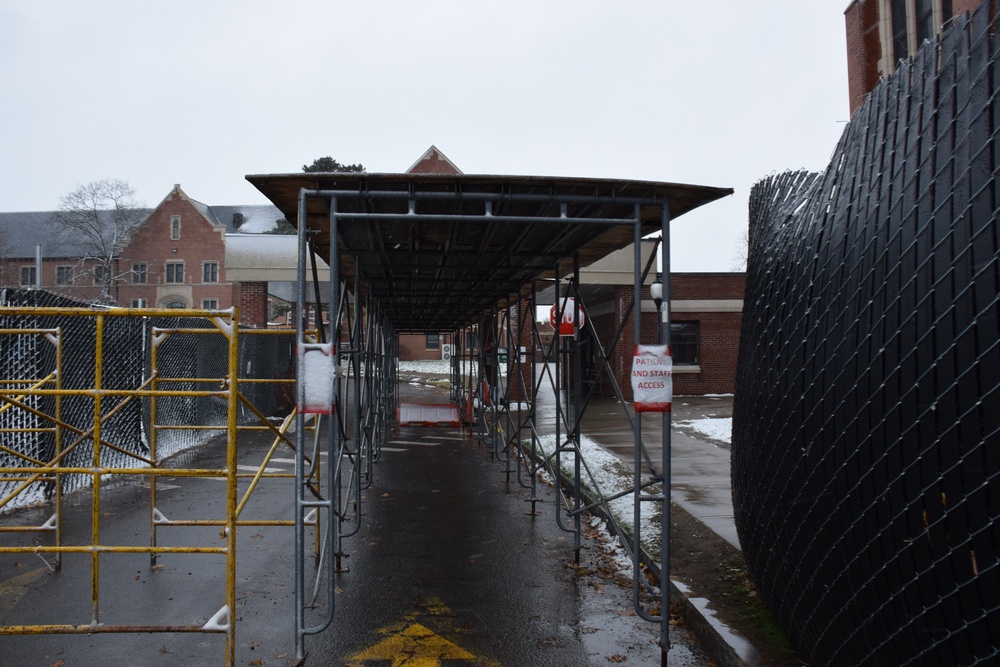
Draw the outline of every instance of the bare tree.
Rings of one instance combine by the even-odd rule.
[[[109,304],[116,303],[111,289],[119,278],[115,269],[119,255],[128,242],[133,231],[143,224],[148,213],[143,204],[137,200],[135,191],[127,182],[116,179],[106,179],[82,185],[60,199],[60,209],[55,218],[65,237],[83,245],[87,254],[84,259],[94,260],[92,271],[95,283],[101,286],[100,302]]]
[[[744,229],[741,234],[736,243],[735,252],[732,262],[731,269],[734,272],[745,272],[747,269],[748,254],[749,246],[748,229]]]

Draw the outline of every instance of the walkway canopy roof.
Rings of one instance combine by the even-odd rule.
[[[423,174],[301,173],[277,175],[251,175],[246,178],[276,205],[287,219],[297,225],[300,192],[308,190],[306,220],[317,255],[329,262],[331,206],[336,208],[342,276],[356,278],[375,294],[398,333],[446,332],[478,322],[482,316],[528,295],[531,281],[568,275],[578,254],[581,267],[633,242],[636,220],[642,236],[659,230],[666,202],[671,219],[731,193],[732,189],[658,182],[525,176],[498,176]]]

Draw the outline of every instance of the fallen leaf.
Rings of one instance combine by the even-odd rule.
[[[51,667],[61,667],[65,664],[63,659],[60,658],[51,663]]]
[[[262,665],[263,665],[263,661],[259,659],[258,660],[254,660],[247,663],[249,666],[254,667],[258,667]]]

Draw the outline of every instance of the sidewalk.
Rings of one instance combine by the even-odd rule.
[[[698,396],[676,397],[673,404],[671,436],[671,499],[738,550],[740,546],[734,521],[731,487],[730,451],[728,441],[713,441],[686,424],[695,420],[732,418],[733,400],[731,396]],[[620,404],[615,399],[603,398],[592,402],[585,411],[582,423],[582,434],[611,452],[631,467],[634,463],[634,438]],[[645,414],[642,421],[643,441],[657,473],[662,473],[662,431],[660,415]]]
[[[733,406],[733,396],[696,396],[692,397],[675,397],[671,419],[671,499],[696,521],[739,551],[731,493],[730,429],[706,429],[715,433],[715,438],[705,434],[706,426],[730,426]],[[722,666],[745,667],[758,664],[762,658],[755,647],[730,626],[720,620],[713,609],[711,600],[691,595],[686,587],[672,579],[672,596],[682,600],[689,624]],[[629,416],[635,417],[630,404],[622,405],[612,398],[592,400],[584,411],[581,423],[581,444],[584,450],[603,449],[634,471],[635,462],[635,439],[629,423]],[[645,414],[642,418],[642,431],[646,454],[641,460],[643,478],[663,474],[662,446],[663,414]],[[537,397],[543,432],[547,421],[554,418],[554,402],[551,392],[541,391]]]

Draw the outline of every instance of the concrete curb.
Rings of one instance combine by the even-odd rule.
[[[721,667],[757,667],[761,661],[759,653],[748,641],[718,619],[714,611],[709,608],[710,601],[704,598],[692,597],[688,589],[683,583],[670,580],[670,598],[673,603],[679,601],[688,624],[706,650]],[[640,553],[640,560],[645,563],[656,584],[662,586],[661,569],[660,564],[652,559],[644,549]],[[614,524],[600,504],[587,511],[603,520],[612,535],[622,540],[629,538],[616,533]],[[595,505],[597,501],[584,492],[581,500],[587,505]],[[564,478],[563,486],[568,493],[572,492],[571,480]]]

